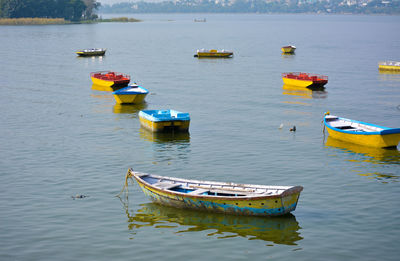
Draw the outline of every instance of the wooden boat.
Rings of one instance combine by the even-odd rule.
[[[294,53],[296,49],[296,47],[292,45],[287,45],[289,46],[285,46],[281,47],[281,50],[283,54],[294,54]]]
[[[201,57],[214,58],[228,58],[233,56],[233,52],[222,49],[223,50],[210,49],[212,50],[200,49],[202,50],[197,50],[196,55],[195,53],[194,57],[203,58]]]
[[[143,110],[139,112],[139,117],[142,127],[146,129],[154,132],[163,131],[171,131],[169,130],[178,131],[188,131],[190,122],[190,118],[189,113],[180,112],[175,110]]]
[[[330,115],[328,111],[324,117],[324,124],[328,131],[329,135],[333,138],[366,146],[384,148],[396,147],[400,140],[400,128],[392,128],[384,127],[372,124],[344,118],[339,117],[332,115]]]
[[[126,87],[113,92],[114,97],[117,103],[120,104],[135,104],[143,102],[144,99],[149,92],[144,88],[138,85],[134,84],[127,87]]]
[[[386,61],[382,62],[379,62],[379,70],[386,71],[396,71],[400,72],[400,62],[392,61]]]
[[[303,187],[299,186],[273,186],[242,184],[238,184],[226,182],[201,181],[161,176],[137,172],[129,169],[127,174],[127,178],[134,177],[145,194],[150,197],[152,201],[162,204],[179,208],[184,208],[216,212],[239,215],[264,216],[277,216],[286,214],[295,210],[297,205],[298,200]]]
[[[93,84],[98,85],[112,87],[123,87],[128,85],[130,81],[130,76],[128,75],[116,72],[108,71],[100,71],[96,72],[91,72],[91,77]]]
[[[87,49],[79,50],[75,53],[79,56],[101,56],[105,55],[106,49],[98,48],[90,48],[92,49]]]
[[[311,88],[320,88],[324,86],[328,81],[328,76],[326,76],[315,74],[299,72],[289,72],[287,73],[282,73],[282,78],[285,85],[304,87]]]

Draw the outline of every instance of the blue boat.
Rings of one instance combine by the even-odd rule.
[[[173,130],[180,131],[188,131],[190,122],[190,118],[189,113],[181,112],[174,110],[143,110],[139,112],[139,117],[142,127],[151,131],[156,132]]]
[[[141,103],[145,100],[144,99],[149,92],[149,91],[142,87],[138,85],[134,84],[135,85],[129,85],[129,86],[118,90],[113,92],[114,97],[118,104],[136,104]]]

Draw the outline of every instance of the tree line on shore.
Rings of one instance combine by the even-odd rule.
[[[121,0],[121,2],[113,5],[102,5],[99,11],[102,13],[341,13],[364,14],[400,14],[400,0],[370,0],[368,3],[360,1],[351,1],[351,5],[344,0],[332,0],[306,1],[302,0],[282,1],[252,0],[238,0],[234,1],[222,0],[217,1],[211,0],[181,0],[175,1],[169,0],[165,0],[161,2],[145,2],[142,0],[134,2],[134,3]]]
[[[97,18],[97,15],[93,12],[100,7],[100,3],[95,0],[0,0],[0,18],[63,18],[70,21],[93,20]]]

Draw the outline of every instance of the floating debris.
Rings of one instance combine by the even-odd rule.
[[[295,132],[296,130],[296,126],[292,126],[294,127],[290,128],[290,132],[291,131]]]
[[[89,197],[89,196],[77,194],[78,195],[72,196],[70,197],[75,200],[76,199],[80,199],[84,198]]]
[[[279,127],[279,129],[282,129],[284,125],[282,122]]]

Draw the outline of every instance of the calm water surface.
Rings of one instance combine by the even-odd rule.
[[[366,148],[333,140],[324,136],[321,120],[324,112],[390,127],[400,127],[400,74],[382,74],[377,71],[379,60],[399,60],[400,34],[397,34],[400,17],[390,16],[264,15],[138,15],[142,23],[108,23],[87,25],[15,26],[0,26],[0,111],[0,260],[181,260],[185,259],[202,260],[206,254],[210,259],[231,260],[398,260],[400,232],[400,151]],[[114,197],[122,187],[125,173],[129,167],[145,172],[179,177],[244,183],[304,186],[297,209],[292,215],[278,218],[237,217],[173,209],[152,204],[136,185],[130,186],[128,202]],[[150,90],[145,104],[134,106],[117,106],[111,93],[92,88],[89,73],[98,70],[112,70],[130,74],[137,83]],[[138,111],[145,109],[175,109],[191,113],[190,135],[153,135],[139,128]],[[281,72],[302,71],[329,75],[326,91],[313,92],[282,86]],[[233,59],[196,59],[192,56],[197,48],[222,48],[235,50]],[[94,58],[77,58],[73,51],[89,47],[108,47],[107,56]],[[294,43],[298,48],[295,56],[281,56],[280,46]],[[207,18],[207,23],[194,23],[193,18]],[[83,199],[72,199],[75,194],[88,195]],[[295,133],[288,131],[294,125],[298,128]]]

